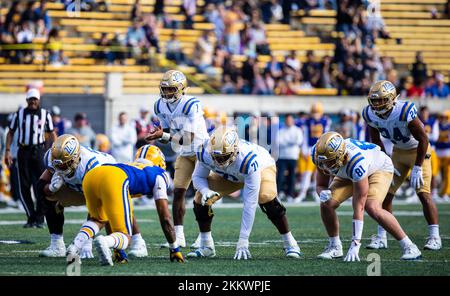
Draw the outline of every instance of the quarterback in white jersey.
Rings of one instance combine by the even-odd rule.
[[[187,87],[187,80],[184,74],[179,71],[171,70],[165,73],[160,83],[160,98],[154,103],[154,111],[161,124],[147,136],[146,141],[159,140],[164,143],[170,142],[175,151],[179,150],[179,155],[176,160],[175,164],[174,187],[174,195],[172,211],[178,244],[182,247],[186,247],[183,225],[183,221],[185,213],[185,194],[191,182],[192,174],[195,168],[196,156],[195,154],[199,145],[209,138],[203,114],[202,106],[199,100],[194,97],[185,96],[185,91]]]
[[[83,193],[82,182],[86,173],[95,167],[110,163],[116,163],[116,160],[111,155],[93,150],[80,145],[77,139],[71,135],[66,134],[58,137],[50,149],[45,153],[44,160],[47,168],[41,176],[38,182],[38,188],[39,194],[43,194],[49,200],[56,201],[59,209],[58,215],[54,217],[55,221],[49,225],[49,230],[51,237],[51,243],[49,247],[40,253],[40,256],[47,257],[64,257],[66,252],[63,236],[63,228],[64,220],[63,207],[70,206],[85,205],[85,199]],[[147,250],[145,246],[145,242],[140,235],[138,228],[134,220],[133,226],[134,242],[131,247],[130,256],[141,257],[146,256]],[[92,239],[83,248],[81,255],[82,258],[92,258]]]
[[[391,157],[397,173],[394,178],[383,205],[384,209],[392,212],[392,201],[397,190],[409,175],[411,185],[415,190],[422,204],[424,214],[428,224],[429,234],[424,248],[430,250],[439,250],[442,246],[439,230],[437,209],[432,199],[431,192],[432,169],[431,164],[431,147],[423,124],[417,115],[417,110],[413,102],[397,100],[396,88],[391,82],[383,80],[376,83],[370,88],[368,98],[369,105],[363,109],[362,115],[368,126],[371,142],[379,145],[384,152],[386,150],[380,138],[390,139],[394,147]],[[387,248],[386,231],[380,226],[377,234],[367,248],[376,249]]]
[[[283,239],[286,257],[299,258],[301,254],[296,241],[289,230],[285,208],[277,198],[276,173],[275,162],[267,150],[259,146],[240,139],[234,129],[221,126],[214,131],[209,140],[202,145],[197,153],[197,162],[193,176],[194,186],[197,190],[194,200],[194,212],[199,226],[201,239],[199,248],[187,255],[189,257],[215,257],[215,251],[214,244],[211,233],[211,226],[213,215],[212,204],[224,195],[228,195],[243,188],[243,211],[239,238],[234,259],[250,259],[251,255],[249,251],[249,238],[254,221],[256,209],[258,204],[271,221],[277,228]]]
[[[360,261],[359,256],[363,226],[364,210],[375,220],[391,233],[400,243],[403,251],[402,259],[407,260],[420,259],[421,253],[417,247],[405,234],[395,217],[390,213],[382,208],[382,204],[388,190],[393,177],[394,168],[391,160],[377,145],[352,139],[343,139],[341,135],[335,132],[327,132],[320,137],[317,143],[313,148],[311,157],[318,169],[316,189],[321,201],[321,216],[329,238],[329,244],[317,258],[328,259],[343,257],[342,245],[339,235],[339,222],[336,214],[336,210],[342,202],[353,196],[352,204],[353,208],[353,235],[350,247],[344,261]]]

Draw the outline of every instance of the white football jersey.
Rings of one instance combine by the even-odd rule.
[[[384,119],[377,116],[372,110],[370,106],[366,106],[362,111],[362,115],[367,124],[380,132],[381,136],[389,140],[393,143],[394,147],[406,150],[417,148],[418,142],[412,135],[408,127],[408,124],[417,117],[417,110],[413,102],[403,101],[397,101],[392,110],[388,118]]]
[[[275,165],[275,161],[267,150],[260,146],[241,139],[240,138],[238,147],[239,151],[235,161],[225,168],[221,168],[216,166],[210,154],[206,150],[206,144],[201,145],[197,154],[197,159],[199,164],[233,182],[244,182],[247,175],[251,173],[259,171],[270,166]]]
[[[116,163],[115,158],[109,154],[101,152],[82,146],[80,148],[80,161],[75,172],[72,177],[63,176],[65,183],[65,185],[72,189],[82,193],[82,182],[84,177],[87,172],[96,167],[105,164]],[[44,157],[45,162],[48,169],[54,172],[55,170],[52,164],[51,157],[50,148],[46,153]]]
[[[341,178],[353,180],[353,182],[357,182],[367,176],[369,176],[378,171],[394,172],[394,167],[391,158],[383,152],[379,146],[372,143],[357,140],[348,138],[344,140],[346,147],[346,151],[349,157],[347,163],[342,167],[341,167],[336,175]],[[312,153],[314,155],[316,147],[314,145]]]
[[[206,128],[206,124],[203,115],[203,109],[199,100],[194,97],[182,96],[176,103],[170,104],[165,102],[160,98],[154,103],[154,111],[161,123],[162,129],[170,128],[170,133],[173,135],[181,131],[194,133],[195,137],[192,143],[185,143],[181,146],[179,151],[181,156],[193,156],[198,150],[198,146],[202,144],[209,136]],[[177,147],[172,147],[176,150]]]

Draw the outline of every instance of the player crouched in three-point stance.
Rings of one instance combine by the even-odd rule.
[[[185,213],[185,194],[191,182],[192,174],[195,167],[196,158],[195,154],[199,145],[209,138],[201,104],[199,100],[194,97],[190,97],[185,94],[187,86],[187,80],[184,74],[180,71],[170,70],[165,73],[160,83],[160,93],[161,97],[155,103],[154,110],[160,122],[162,124],[149,134],[146,140],[151,141],[157,139],[163,143],[170,143],[175,147],[181,147],[180,153],[175,162],[174,191],[172,210],[177,240],[181,247],[186,247],[183,225],[183,221]],[[197,248],[198,239],[191,247]]]
[[[49,247],[41,252],[39,256],[46,257],[64,257],[66,254],[66,249],[63,238],[63,233],[64,215],[63,211],[64,207],[84,205],[85,201],[82,185],[82,181],[87,172],[92,169],[107,163],[116,163],[116,160],[111,155],[90,149],[80,145],[78,140],[73,135],[65,134],[58,137],[51,147],[46,153],[44,158],[47,168],[38,181],[38,194],[43,194],[48,200],[57,201],[58,214],[57,212],[48,223],[51,236],[51,243]],[[142,238],[137,225],[133,220],[133,236],[129,255],[132,257],[143,257],[147,256],[147,250],[145,241]],[[88,240],[83,247],[80,256],[82,258],[93,258],[92,249],[92,240]]]
[[[102,265],[113,265],[111,249],[120,250],[126,250],[132,235],[133,207],[130,196],[143,195],[153,195],[162,228],[170,246],[170,261],[185,262],[176,242],[175,235],[168,206],[167,195],[170,179],[165,170],[165,162],[162,154],[156,146],[145,145],[138,152],[135,162],[128,164],[107,164],[90,170],[86,175],[82,183],[85,195],[87,208],[89,212],[89,220],[84,224],[72,243],[67,249],[67,258],[68,264],[75,262],[76,258],[85,242],[94,237],[105,224],[109,223],[111,234],[105,236],[99,235],[93,240]],[[149,149],[156,150],[158,153],[145,153]]]
[[[344,261],[359,261],[359,250],[361,245],[360,241],[362,236],[364,210],[399,241],[403,252],[402,259],[407,260],[419,259],[421,254],[416,245],[408,238],[396,219],[392,214],[382,208],[382,204],[391,183],[393,176],[394,168],[391,160],[377,145],[352,139],[343,139],[341,135],[335,132],[328,132],[321,136],[312,150],[312,159],[318,168],[317,179],[317,191],[321,200],[321,217],[329,237],[329,243],[324,252],[317,257],[324,259],[343,257],[342,246],[339,236],[339,223],[336,211],[340,204],[352,196],[353,214],[353,235],[350,247]],[[330,185],[330,176],[334,177]]]
[[[277,228],[283,239],[286,257],[300,258],[301,253],[296,241],[289,230],[285,207],[277,200],[276,171],[275,162],[267,150],[257,145],[239,139],[238,135],[234,129],[221,126],[214,131],[209,140],[202,145],[197,153],[197,163],[194,171],[193,180],[194,186],[197,190],[194,200],[194,213],[200,229],[200,247],[186,256],[191,257],[215,257],[214,243],[211,234],[211,227],[213,216],[211,205],[220,198],[243,188],[243,210],[240,234],[234,259],[250,259],[251,255],[249,251],[249,237],[251,232],[258,203],[263,211]]]
[[[364,108],[362,114],[364,119],[368,125],[371,141],[380,146],[384,152],[384,147],[379,134],[392,142],[394,146],[392,156],[393,164],[398,173],[394,177],[393,182],[383,203],[383,208],[392,213],[392,201],[396,192],[410,173],[410,185],[415,188],[423,207],[423,211],[429,227],[429,234],[424,249],[433,250],[440,250],[442,245],[439,233],[438,212],[431,195],[431,180],[432,176],[431,159],[431,149],[428,138],[423,125],[417,115],[417,110],[414,103],[406,101],[397,101],[396,89],[392,83],[384,80],[376,82],[369,91],[368,101],[369,105]],[[377,235],[373,239],[368,248],[373,249],[380,249],[387,248],[386,230],[379,226]]]

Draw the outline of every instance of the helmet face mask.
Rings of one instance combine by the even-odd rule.
[[[163,76],[160,83],[160,95],[164,102],[169,103],[173,103],[180,99],[184,93],[187,86],[187,80],[185,76],[182,72],[173,70],[168,70]]]

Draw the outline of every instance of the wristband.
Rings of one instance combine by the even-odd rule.
[[[170,133],[168,133],[164,132],[160,139],[161,142],[169,142],[171,140],[171,136]]]

